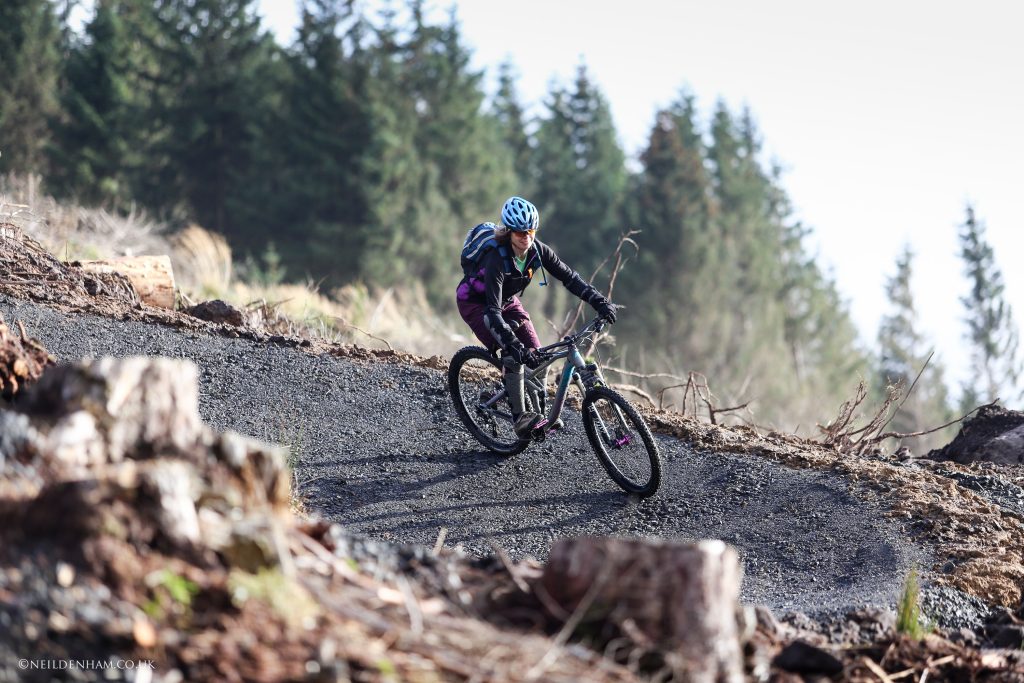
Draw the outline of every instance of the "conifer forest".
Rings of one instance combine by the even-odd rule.
[[[502,201],[512,194],[528,197],[541,210],[540,238],[583,276],[625,306],[607,353],[617,367],[681,377],[700,372],[722,406],[751,403],[738,419],[808,433],[828,421],[863,379],[873,400],[883,400],[889,386],[913,387],[889,428],[908,433],[940,425],[997,396],[1014,408],[1018,400],[1016,331],[980,215],[969,205],[960,217],[963,273],[971,283],[962,302],[976,381],[967,387],[950,387],[919,328],[911,288],[914,248],[908,244],[892,267],[886,290],[889,305],[876,339],[862,341],[836,286],[807,243],[812,229],[795,218],[777,166],[765,161],[755,111],[713,104],[711,117],[699,115],[699,94],[681,88],[676,101],[654,115],[639,163],[628,163],[603,93],[582,61],[570,82],[554,84],[539,107],[527,107],[517,90],[515,64],[504,64],[495,75],[474,70],[455,10],[438,22],[419,0],[363,11],[347,0],[303,0],[295,42],[280,45],[259,17],[253,0],[96,0],[83,23],[72,23],[75,0],[4,0],[0,5],[0,174],[37,174],[52,197],[118,212],[141,210],[175,228],[194,223],[224,236],[235,254],[259,259],[270,250],[287,280],[316,282],[323,291],[357,282],[372,288],[418,288],[439,315],[454,316],[459,248],[469,227],[498,218]],[[561,287],[532,288],[524,296],[542,334],[553,335],[543,318],[560,323],[575,302]],[[617,247],[622,267],[613,269]]]

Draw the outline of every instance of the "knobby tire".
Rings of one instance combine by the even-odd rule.
[[[607,387],[595,387],[588,391],[582,404],[582,416],[587,436],[596,455],[614,482],[627,492],[645,498],[654,495],[660,486],[662,469],[660,451],[646,423],[633,406],[619,393]],[[594,415],[594,404],[599,401],[606,401],[615,404],[622,412],[631,426],[639,435],[644,445],[650,466],[650,474],[646,481],[633,481],[622,471],[609,454],[609,450],[598,430]]]
[[[486,433],[474,418],[475,410],[472,406],[467,406],[460,387],[460,373],[464,365],[471,360],[481,360],[496,368],[500,377],[501,363],[495,356],[482,347],[470,346],[460,350],[453,356],[449,366],[448,375],[448,388],[458,415],[471,434],[486,448],[496,453],[507,456],[513,456],[525,450],[529,445],[529,440],[518,439],[513,443],[499,442]]]

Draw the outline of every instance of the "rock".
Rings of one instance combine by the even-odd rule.
[[[856,623],[861,639],[871,641],[879,639],[895,630],[896,622],[896,614],[891,610],[884,610],[873,608],[864,608],[847,614],[847,620]]]
[[[202,302],[186,309],[186,313],[200,319],[219,324],[227,324],[239,327],[246,326],[247,318],[244,312],[222,300],[213,300]]]
[[[1024,464],[1024,424],[990,440],[983,451],[982,459],[999,464]]]
[[[56,576],[58,585],[62,587],[69,587],[73,583],[75,574],[74,569],[72,566],[64,562],[58,562],[56,569]]]
[[[157,644],[157,634],[152,624],[146,618],[136,618],[133,625],[133,636],[137,644],[144,648],[151,648]]]
[[[843,664],[839,659],[822,649],[809,644],[801,640],[796,640],[784,648],[775,658],[772,663],[775,667],[791,672],[805,675],[810,674],[819,674],[832,675],[840,673],[843,669]]]
[[[978,647],[978,636],[974,631],[968,628],[962,627],[948,634],[948,637],[951,642],[960,643],[969,647]]]
[[[982,461],[1004,464],[1016,465],[1024,463],[1024,413],[995,405],[984,407],[972,418],[964,423],[954,440],[944,447],[930,452],[926,457],[940,461],[951,461],[963,464]]]
[[[983,629],[987,646],[991,647],[1018,650],[1024,646],[1024,619],[1022,615],[1024,611],[1024,605],[1015,612],[1004,608],[996,610]]]
[[[719,540],[688,545],[659,541],[612,538],[585,537],[561,540],[554,545],[540,581],[545,591],[566,613],[580,619],[579,629],[609,640],[624,636],[633,642],[633,649],[665,652],[665,666],[694,682],[738,683],[743,680],[741,649],[737,612],[741,571],[736,552]]]

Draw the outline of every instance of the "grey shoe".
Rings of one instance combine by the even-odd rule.
[[[549,424],[547,428],[550,430],[560,430],[564,428],[564,421],[559,416],[554,422]]]
[[[543,416],[533,412],[524,412],[515,419],[514,426],[514,430],[517,436],[521,439],[528,439],[532,437],[535,430],[539,427],[543,427],[546,421]]]

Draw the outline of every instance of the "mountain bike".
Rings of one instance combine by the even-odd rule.
[[[526,370],[525,382],[527,409],[545,415],[547,400],[546,376],[548,367],[560,359],[565,361],[544,427],[535,431],[531,438],[519,438],[514,431],[512,415],[502,377],[502,362],[497,354],[478,346],[464,347],[453,356],[448,371],[448,386],[458,415],[473,436],[489,450],[507,456],[519,454],[533,442],[542,441],[551,434],[565,404],[570,383],[577,387],[582,397],[581,415],[589,443],[612,480],[627,492],[645,498],[653,495],[660,486],[662,463],[659,448],[646,423],[634,407],[620,394],[608,386],[598,365],[583,358],[578,349],[608,324],[598,316],[579,331],[536,351],[541,361],[538,367]]]

